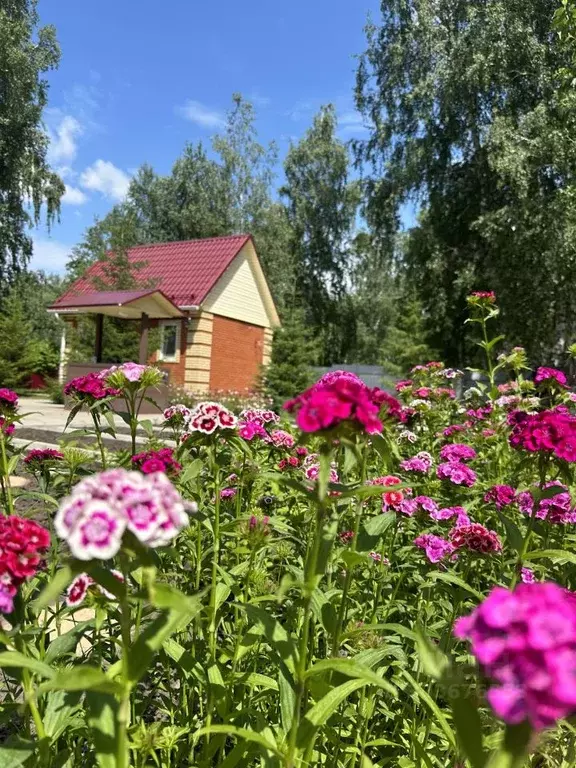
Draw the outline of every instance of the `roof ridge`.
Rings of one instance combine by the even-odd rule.
[[[132,246],[127,249],[129,251],[141,248],[156,248],[164,246],[169,246],[182,245],[192,243],[205,243],[211,241],[218,241],[236,239],[246,239],[253,236],[249,234],[234,234],[232,235],[228,235],[205,238],[197,238],[186,240],[180,240],[159,242],[155,243],[139,244]]]

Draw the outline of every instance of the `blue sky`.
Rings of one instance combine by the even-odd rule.
[[[41,22],[55,24],[62,51],[60,68],[48,76],[51,84],[49,107],[45,119],[51,138],[50,160],[68,184],[60,221],[49,234],[44,226],[34,232],[35,251],[31,267],[62,272],[72,246],[80,240],[84,229],[124,196],[130,176],[145,161],[161,173],[167,173],[187,141],[207,140],[218,130],[235,90],[254,101],[258,114],[257,128],[262,141],[276,140],[282,156],[289,144],[303,134],[321,104],[334,102],[339,114],[341,138],[348,139],[363,132],[362,122],[354,111],[352,95],[356,65],[353,57],[365,49],[364,28],[369,12],[378,19],[378,0],[292,0],[288,4],[269,0],[168,0],[162,4],[155,0],[98,0],[94,2],[39,0]]]

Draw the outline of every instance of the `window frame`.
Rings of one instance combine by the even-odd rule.
[[[158,353],[158,360],[168,363],[174,363],[179,361],[181,330],[181,322],[176,320],[174,321],[161,321],[160,329],[161,327],[160,347]],[[164,343],[165,329],[175,327],[174,350],[174,355],[166,355],[164,352]]]

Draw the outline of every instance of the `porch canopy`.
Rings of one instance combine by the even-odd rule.
[[[119,291],[105,291],[81,294],[62,298],[56,304],[49,307],[48,311],[62,315],[91,314],[96,315],[95,363],[100,363],[102,358],[103,315],[129,320],[141,320],[140,343],[140,363],[147,363],[148,329],[150,319],[182,318],[184,314],[161,290],[155,289],[147,290]]]

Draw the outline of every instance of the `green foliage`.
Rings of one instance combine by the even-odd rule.
[[[415,365],[425,363],[435,358],[435,354],[426,341],[427,337],[421,303],[417,299],[399,295],[396,316],[394,324],[390,324],[385,330],[380,350],[382,367],[392,375],[404,375]]]
[[[47,103],[48,85],[42,74],[58,66],[60,54],[53,26],[38,27],[37,0],[12,0],[0,4],[0,102],[0,288],[4,293],[8,285],[27,263],[32,253],[32,240],[27,230],[29,226],[39,223],[42,208],[45,204],[47,222],[51,222],[59,212],[60,199],[64,192],[64,184],[50,168],[46,159],[48,139],[42,124],[42,115]]]
[[[350,307],[347,303],[346,275],[349,256],[348,244],[354,229],[359,200],[359,185],[349,179],[350,158],[347,147],[336,136],[337,123],[335,107],[329,105],[322,108],[304,137],[289,149],[284,165],[286,180],[280,192],[287,202],[287,214],[291,226],[296,267],[296,298],[321,341],[320,363],[328,365],[346,355],[349,331]]]
[[[38,373],[42,374],[53,373],[58,364],[58,355],[48,341],[36,337],[33,332],[33,326],[22,303],[16,296],[11,294],[3,302],[3,310],[0,316],[0,376],[3,386],[12,387],[17,387],[26,382],[32,373]]]
[[[312,383],[313,377],[311,366],[317,353],[317,343],[311,339],[310,329],[306,326],[301,315],[295,313],[286,318],[282,327],[275,329],[273,338],[270,363],[263,372],[263,386],[264,392],[272,401],[273,407],[280,410],[284,402],[305,389]]]
[[[568,62],[568,54],[551,34],[557,0],[525,2],[470,0],[411,0],[405,3],[381,0],[381,21],[368,27],[368,46],[358,68],[356,103],[371,128],[367,139],[356,143],[357,157],[370,170],[365,181],[367,222],[385,251],[399,224],[401,205],[420,205],[419,219],[405,240],[396,262],[421,300],[426,315],[430,341],[452,363],[462,363],[469,353],[463,324],[466,294],[473,289],[495,289],[501,303],[504,332],[526,346],[532,359],[542,361],[559,358],[575,329],[576,304],[572,286],[576,272],[574,203],[576,156],[573,140],[575,94],[558,90],[557,72]],[[532,310],[536,305],[548,308],[543,314]]]

